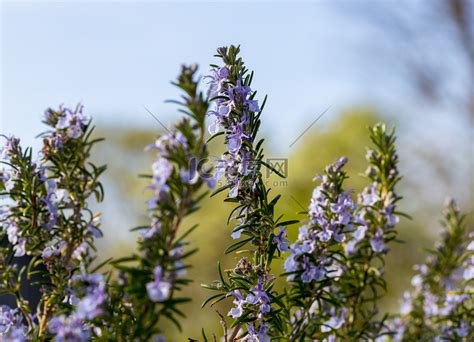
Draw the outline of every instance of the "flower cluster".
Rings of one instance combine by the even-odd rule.
[[[15,257],[27,255],[30,259],[29,265],[20,268],[15,260],[4,257],[0,259],[4,262],[0,276],[2,280],[2,291],[14,295],[25,322],[27,322],[29,331],[36,331],[38,335],[46,334],[47,326],[56,311],[63,307],[63,301],[69,296],[68,285],[71,278],[80,270],[85,271],[93,258],[94,238],[101,236],[99,225],[99,214],[94,214],[88,207],[88,198],[94,194],[99,202],[102,198],[102,187],[97,179],[106,167],[98,167],[88,161],[91,148],[100,139],[90,140],[90,134],[92,129],[89,124],[90,119],[82,113],[82,106],[78,106],[75,111],[61,107],[58,111],[47,109],[45,122],[51,129],[43,134],[43,150],[34,161],[30,147],[23,151],[17,138],[8,138],[2,153],[2,162],[10,168],[1,171],[2,179],[0,186],[5,190],[3,194],[9,198],[2,207],[0,218],[2,225],[1,234],[6,234],[10,245],[2,250],[2,255],[8,255],[10,247]],[[30,314],[35,308],[23,298],[18,285],[27,281],[20,278],[22,274],[26,275],[29,282],[41,282],[41,298],[36,317]]]
[[[228,315],[235,319],[241,317],[244,311],[244,305],[253,306],[257,306],[257,317],[262,318],[264,314],[268,314],[271,310],[270,299],[267,293],[263,288],[264,284],[263,282],[259,282],[255,287],[251,288],[245,299],[239,290],[235,290],[231,293],[235,298],[233,302],[236,306],[229,311]]]
[[[224,58],[224,62],[230,63],[222,67],[214,66],[211,71],[210,79],[209,96],[215,107],[207,115],[214,117],[208,131],[214,136],[223,127],[226,138],[227,152],[217,162],[215,177],[218,180],[224,176],[230,188],[229,197],[233,198],[238,196],[240,192],[252,190],[258,165],[255,161],[255,154],[249,146],[253,141],[252,128],[255,122],[255,116],[260,110],[257,100],[254,100],[255,93],[250,89],[250,78],[244,78],[245,70],[239,60],[228,59]],[[227,57],[227,50],[223,48],[218,51]]]
[[[359,196],[358,201],[359,208],[355,220],[358,226],[352,237],[345,247],[346,251],[349,255],[355,254],[364,241],[368,240],[373,253],[381,253],[387,251],[386,243],[393,239],[395,225],[398,223],[399,219],[395,212],[395,204],[399,199],[392,189],[400,179],[397,167],[398,158],[393,148],[393,133],[385,136],[385,127],[382,125],[376,125],[372,131],[372,140],[377,139],[381,140],[382,146],[379,150],[369,149],[367,153],[366,158],[370,164],[365,174],[372,180],[372,184],[366,187]],[[375,222],[375,226],[370,224]]]
[[[228,314],[234,319],[233,330],[229,341],[238,335],[242,340],[257,341],[266,341],[272,330],[277,331],[282,329],[279,309],[273,306],[275,302],[281,307],[283,303],[276,301],[278,294],[274,289],[275,276],[271,274],[271,260],[278,254],[287,250],[289,242],[286,238],[286,226],[295,222],[290,221],[280,222],[274,215],[274,208],[280,196],[270,199],[260,172],[260,166],[265,164],[263,160],[262,139],[254,145],[260,121],[261,108],[255,98],[256,92],[251,90],[252,73],[248,74],[243,62],[239,55],[239,47],[231,46],[218,49],[218,56],[225,65],[212,67],[209,95],[215,106],[208,114],[215,118],[209,129],[213,138],[219,135],[218,130],[223,127],[227,149],[215,167],[215,178],[219,179],[225,176],[226,184],[218,189],[215,194],[226,189],[230,189],[226,201],[239,204],[229,216],[229,222],[234,220],[240,224],[233,228],[232,237],[238,240],[226,249],[227,254],[243,248],[248,244],[252,246],[244,251],[251,254],[251,258],[242,258],[235,268],[226,272],[227,281],[219,268],[220,280],[208,287],[221,293],[212,297],[217,302],[233,296],[235,306]],[[245,330],[239,335],[240,328]]]
[[[43,166],[38,166],[38,162],[32,160],[31,155],[26,155],[21,148],[19,138],[11,137],[5,137],[6,141],[1,150],[2,164],[10,166],[9,168],[2,168],[0,171],[0,184],[8,195],[20,191],[23,182],[31,182],[33,188],[40,186],[44,183],[45,177]],[[6,234],[9,242],[13,249],[15,257],[20,257],[26,255],[26,245],[27,241],[26,234],[22,227],[26,218],[21,214],[27,205],[28,197],[19,195],[10,195],[8,201],[0,207],[0,221],[2,225],[2,232]],[[33,197],[37,194],[31,194]]]
[[[78,105],[74,110],[61,106],[57,112],[49,108],[45,113],[45,123],[55,128],[44,140],[45,147],[45,154],[52,150],[60,151],[64,148],[64,144],[71,139],[78,139],[83,136],[90,121],[90,117],[84,114],[83,114],[83,105]]]
[[[344,156],[325,168],[324,174],[315,178],[322,182],[314,189],[308,210],[309,218],[307,224],[300,227],[297,240],[289,247],[290,254],[286,259],[284,265],[288,280],[291,284],[290,305],[296,307],[291,320],[293,328],[290,335],[293,340],[312,331],[310,337],[318,330],[328,339],[336,337],[333,333],[340,329],[346,321],[348,311],[346,307],[338,308],[334,307],[326,296],[333,296],[337,289],[339,280],[346,266],[342,257],[343,248],[342,244],[346,239],[346,235],[354,230],[354,213],[356,209],[356,205],[351,198],[349,191],[344,191],[342,187],[346,175],[343,169],[348,160]]]
[[[156,152],[156,157],[151,168],[151,184],[146,188],[153,194],[148,201],[148,206],[151,223],[146,226],[138,227],[141,235],[137,246],[140,254],[114,261],[113,264],[119,272],[119,280],[115,287],[118,292],[111,295],[123,298],[119,308],[133,317],[134,324],[126,327],[119,333],[113,332],[112,336],[127,339],[132,338],[141,339],[145,336],[155,336],[157,340],[162,339],[158,325],[150,325],[146,322],[152,321],[157,322],[163,315],[180,326],[175,316],[181,314],[176,305],[189,299],[176,297],[176,292],[192,280],[184,278],[188,266],[183,260],[194,252],[184,249],[189,244],[182,239],[197,226],[192,227],[180,236],[177,236],[185,217],[196,210],[201,199],[204,185],[210,188],[214,186],[213,179],[200,163],[208,157],[207,147],[204,141],[205,128],[204,123],[208,107],[207,101],[197,89],[196,66],[184,66],[176,84],[185,93],[184,102],[179,104],[185,107],[191,119],[184,119],[162,135],[152,144],[147,146],[144,150]],[[136,263],[132,267],[127,264],[132,261]],[[111,324],[117,324],[114,320]]]
[[[449,199],[446,207],[444,224],[446,228],[442,234],[442,240],[438,245],[436,250],[428,258],[426,264],[414,266],[417,273],[412,279],[413,291],[404,293],[400,310],[400,317],[396,317],[388,322],[386,330],[393,334],[394,341],[411,340],[423,337],[444,340],[462,339],[473,334],[474,330],[470,324],[472,320],[471,314],[474,307],[474,289],[472,285],[473,276],[472,271],[472,253],[474,249],[473,233],[468,237],[463,218],[455,202]]]
[[[0,336],[2,340],[6,340],[14,342],[21,342],[26,341],[27,332],[27,328],[23,322],[21,314],[18,309],[13,309],[6,305],[0,305]]]
[[[397,159],[393,143],[393,133],[387,133],[384,125],[376,125],[371,130],[371,137],[377,149],[368,152],[368,160],[371,165],[367,174],[372,183],[359,195],[357,204],[352,200],[350,191],[344,191],[342,187],[346,175],[342,168],[347,162],[347,158],[341,158],[327,168],[322,176],[317,177],[322,182],[313,192],[308,212],[309,216],[308,222],[300,228],[298,238],[290,247],[290,253],[284,264],[288,281],[291,286],[289,301],[291,316],[292,331],[290,335],[292,339],[321,336],[329,340],[345,336],[356,336],[360,338],[376,338],[381,334],[382,323],[375,318],[377,310],[374,304],[371,308],[366,304],[379,295],[380,288],[385,288],[382,267],[374,262],[375,255],[380,260],[387,251],[386,244],[395,238],[394,226],[399,221],[395,213],[395,202],[399,199],[392,190],[399,179],[396,167]],[[364,324],[365,330],[361,331],[356,327],[360,324]],[[336,298],[339,305],[334,305]]]
[[[162,266],[156,266],[154,270],[154,280],[146,285],[148,295],[153,302],[161,302],[165,300],[169,297],[171,288],[172,288],[172,284],[169,282],[163,280],[162,270]]]
[[[343,191],[341,187],[345,175],[342,169],[347,162],[347,158],[342,157],[333,164],[327,167],[324,175],[316,177],[322,181],[320,185],[314,189],[309,208],[309,220],[307,224],[300,227],[298,238],[290,248],[291,253],[285,261],[284,267],[288,275],[287,280],[293,281],[297,275],[303,283],[319,282],[326,276],[331,278],[340,276],[341,270],[338,258],[333,254],[334,244],[340,245],[345,239],[345,233],[352,230],[353,214],[356,207],[348,192]]]
[[[56,341],[88,341],[92,335],[91,331],[93,327],[92,321],[103,314],[106,299],[105,282],[103,274],[79,274],[73,276],[71,280],[72,284],[71,289],[71,294],[69,300],[72,306],[73,311],[67,315],[63,314],[50,320],[48,327],[49,332],[53,334]]]
[[[401,178],[397,170],[398,158],[395,146],[395,137],[393,128],[389,132],[384,124],[377,124],[370,128],[370,135],[374,148],[369,149],[366,157],[369,164],[366,175],[371,182],[358,197],[357,209],[354,214],[354,229],[348,235],[344,250],[347,265],[342,275],[334,296],[345,299],[348,310],[348,318],[344,328],[346,334],[359,338],[376,339],[383,333],[383,321],[378,318],[379,309],[374,298],[380,298],[386,290],[386,284],[384,278],[384,257],[389,250],[387,245],[396,239],[397,233],[394,226],[399,222],[396,210],[396,203],[401,199],[394,191]],[[367,327],[363,332],[357,328],[361,325]]]

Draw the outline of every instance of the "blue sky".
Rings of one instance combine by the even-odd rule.
[[[404,75],[400,74],[396,54],[421,54],[429,59],[440,54],[436,42],[420,37],[423,44],[410,51],[396,51],[397,45],[370,25],[354,2],[340,1],[283,2],[250,2],[70,1],[2,1],[1,6],[0,133],[18,135],[25,144],[36,146],[40,143],[33,137],[44,129],[40,121],[44,109],[64,103],[73,107],[80,100],[99,126],[111,124],[160,128],[143,107],[148,108],[168,125],[180,116],[173,105],[163,102],[178,97],[178,91],[168,83],[177,75],[181,63],[199,63],[203,74],[207,73],[209,63],[216,62],[212,55],[218,46],[240,43],[246,64],[256,71],[253,87],[259,91],[261,100],[266,93],[269,97],[263,120],[262,133],[272,145],[272,149],[283,155],[288,152],[290,143],[327,107],[332,107],[310,131],[314,134],[342,110],[363,105],[376,106],[385,116],[385,120],[398,126],[401,153],[409,157],[414,147],[424,145],[449,156],[454,179],[470,175],[468,160],[472,158],[472,130],[453,115],[457,109],[446,107],[429,107],[422,103],[403,80]],[[408,13],[414,13],[429,1],[404,2],[405,7],[399,8],[398,2],[386,0],[383,4]],[[459,187],[453,190],[453,195],[468,194],[470,190],[457,181]],[[447,53],[445,58],[455,67],[457,62],[455,54]],[[454,80],[451,89],[465,89],[465,85]],[[374,4],[374,2],[358,0],[357,4]],[[419,49],[428,42],[428,49]],[[417,163],[411,169],[416,173]]]
[[[201,64],[201,72],[206,73],[216,47],[234,43],[242,45],[242,53],[249,67],[257,71],[254,87],[270,95],[263,128],[274,137],[276,144],[287,145],[325,108],[332,107],[324,119],[329,120],[340,108],[359,103],[384,103],[401,90],[394,86],[389,89],[379,86],[382,75],[373,72],[368,64],[364,69],[360,51],[367,49],[371,33],[369,27],[355,24],[343,11],[323,0],[310,3],[214,3],[208,2],[182,3],[144,2],[2,2],[2,34],[1,93],[2,131],[18,135],[27,143],[33,143],[31,137],[42,129],[39,119],[45,108],[63,103],[71,105],[81,101],[96,120],[129,125],[145,125],[156,124],[142,106],[149,108],[165,122],[171,123],[177,116],[172,105],[164,104],[164,100],[177,97],[177,91],[169,83],[176,75],[182,62]]]

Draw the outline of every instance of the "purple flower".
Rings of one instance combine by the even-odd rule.
[[[239,183],[236,183],[231,189],[229,193],[229,197],[232,198],[234,198],[238,196],[239,187]]]
[[[332,203],[330,206],[333,213],[337,215],[337,219],[335,221],[336,224],[343,225],[347,225],[351,222],[352,218],[352,213],[356,208],[356,206],[350,197],[348,192],[344,192],[338,196],[336,203]]]
[[[234,296],[234,300],[233,302],[236,306],[237,307],[231,309],[228,314],[228,316],[230,316],[235,319],[241,316],[243,312],[243,306],[246,302],[239,290],[236,290],[231,292],[232,293],[230,294]]]
[[[81,260],[86,256],[89,254],[89,244],[85,241],[84,241],[74,250],[72,254],[72,258],[79,260]]]
[[[103,313],[103,309],[102,307],[105,301],[106,294],[105,291],[105,281],[102,274],[80,274],[72,277],[72,282],[79,282],[81,285],[80,290],[83,295],[81,298],[77,298],[78,294],[75,290],[73,293],[72,301],[76,308],[75,315],[80,318],[87,320],[92,320]]]
[[[423,310],[424,310],[425,315],[429,317],[438,315],[439,311],[438,300],[438,298],[431,293],[430,292],[426,292],[424,296]]]
[[[286,272],[294,272],[298,270],[300,265],[300,263],[295,259],[295,255],[289,255],[285,261],[283,266]],[[293,281],[295,277],[295,274],[291,274],[287,276],[287,281]]]
[[[311,261],[309,257],[305,256],[303,260],[303,267],[304,271],[301,275],[301,280],[305,283],[309,283],[314,280],[314,281],[318,281],[322,280],[325,274],[325,270],[323,266],[319,265],[316,266],[311,264]]]
[[[449,292],[445,295],[445,300],[444,307],[440,310],[439,314],[442,316],[447,316],[451,314],[459,305],[469,298],[470,297],[466,294],[460,294]]]
[[[399,221],[399,217],[394,214],[395,209],[395,205],[393,204],[391,204],[386,207],[385,207],[381,210],[381,214],[385,216],[387,223],[388,226],[391,227],[396,225]]]
[[[238,166],[238,171],[240,175],[246,176],[252,173],[254,170],[255,163],[253,153],[251,152],[243,152],[240,154],[241,158],[240,162]]]
[[[90,118],[82,113],[83,106],[79,106],[75,111],[73,111],[67,108],[63,109],[55,128],[59,130],[65,130],[68,137],[73,139],[77,139],[81,137],[84,132],[84,128],[87,124]]]
[[[211,69],[209,94],[216,107],[208,111],[208,115],[213,116],[213,121],[209,127],[210,134],[216,134],[221,127],[225,129],[227,150],[220,165],[216,166],[216,175],[215,179],[219,179],[225,174],[227,182],[230,186],[229,197],[234,198],[238,196],[240,191],[244,192],[252,188],[255,170],[252,163],[254,157],[250,151],[244,146],[243,142],[250,137],[249,125],[250,121],[249,112],[255,112],[259,110],[258,101],[251,99],[252,92],[249,86],[243,85],[243,80],[237,79],[235,86],[229,78],[229,69],[225,68],[215,68]]]
[[[347,255],[353,255],[357,250],[357,246],[356,246],[358,241],[354,239],[347,242],[347,243],[344,247],[344,249]]]
[[[459,327],[455,329],[455,331],[458,337],[467,337],[469,333],[472,328],[472,325],[468,325],[465,320],[462,320]]]
[[[221,123],[219,119],[217,118],[208,126],[208,130],[209,134],[213,135],[219,132],[219,131],[221,127]]]
[[[375,235],[370,239],[370,244],[373,251],[377,253],[381,253],[381,252],[385,251],[386,248],[383,237],[383,230],[379,228],[376,231]]]
[[[321,242],[326,242],[330,240],[332,236],[333,232],[334,231],[329,230],[327,226],[325,225],[321,227],[322,231],[318,233],[317,232],[317,236]]]
[[[13,222],[12,221],[9,221],[5,222],[7,234],[8,239],[11,244],[15,244],[18,242],[19,236],[19,232],[20,228]]]
[[[380,200],[380,196],[377,193],[377,183],[373,183],[370,187],[367,187],[361,195],[361,201],[362,205],[367,206],[371,206],[378,202]]]
[[[468,281],[474,278],[474,256],[469,256],[471,257],[466,258],[465,263],[465,269],[463,272],[463,279]],[[466,250],[470,251],[472,250],[468,248],[472,245],[472,241]]]
[[[247,101],[248,109],[251,112],[257,112],[261,109],[259,109],[258,101],[254,100],[249,100]]]
[[[211,75],[207,76],[206,77],[211,79],[210,84],[209,93],[209,97],[212,98],[218,96],[220,92],[222,92],[224,85],[227,80],[229,74],[229,70],[225,67],[220,67],[222,68],[215,68],[211,70]]]
[[[235,239],[239,239],[241,237],[242,229],[241,229],[234,231],[231,235],[232,238]]]
[[[163,272],[161,266],[156,266],[154,270],[154,277],[155,277],[154,281],[146,284],[146,287],[148,295],[153,302],[160,302],[165,301],[169,297],[172,287],[171,283],[162,280]]]
[[[228,149],[231,154],[237,154],[241,147],[243,138],[248,138],[248,136],[245,132],[242,124],[238,124],[232,128],[232,130],[227,136],[228,142],[227,140],[227,145]]]
[[[14,254],[15,257],[20,257],[25,255],[26,253],[26,238],[19,238],[17,244],[14,245],[13,249],[15,253]]]
[[[2,340],[2,336],[6,338],[8,337],[8,341],[12,341],[11,336],[16,335],[20,335],[19,338],[23,335],[23,339],[20,341],[26,341],[25,334],[26,336],[26,328],[23,323],[18,309],[13,309],[6,305],[0,305],[0,340]]]
[[[328,332],[332,330],[336,330],[340,329],[345,322],[346,321],[347,309],[343,308],[340,313],[339,315],[335,314],[335,313],[331,316],[329,320],[325,321],[323,326],[321,327],[321,331],[324,332]]]
[[[54,317],[49,323],[48,327],[49,331],[55,335],[55,341],[60,342],[84,342],[90,340],[90,331],[89,327],[85,325],[81,317],[74,315],[68,316],[62,315],[58,317]]]
[[[11,192],[13,189],[15,185],[16,181],[15,177],[13,173],[7,172],[5,171],[1,177],[0,177],[3,181],[3,182],[5,189],[7,192]]]
[[[254,324],[248,324],[246,325],[248,333],[242,340],[242,341],[253,342],[270,342],[270,337],[266,334],[268,334],[268,327],[266,323],[261,323],[258,329],[255,328]]]
[[[54,180],[50,180],[46,182],[47,188],[47,194],[43,201],[46,205],[47,209],[50,214],[49,221],[45,226],[46,229],[49,230],[54,226],[58,217],[58,213],[60,204],[64,202],[69,195],[66,189],[58,189],[57,182]]]
[[[18,155],[21,150],[20,147],[20,140],[14,136],[8,137],[4,135],[2,135],[6,140],[5,145],[1,148],[0,152],[0,156],[2,160],[7,161],[9,161],[11,157],[15,156],[13,155]]]
[[[153,188],[156,192],[162,190],[167,191],[167,187],[166,182],[171,175],[173,168],[172,164],[165,158],[159,158],[152,164],[153,182]]]
[[[405,291],[402,298],[402,302],[400,308],[400,314],[402,315],[406,315],[410,313],[412,309],[412,301],[411,294],[407,291]]]
[[[286,229],[282,227],[279,228],[279,232],[278,234],[274,236],[274,241],[276,242],[278,250],[281,252],[284,252],[289,250],[289,248],[288,244],[289,240],[286,239],[287,235]]]
[[[395,319],[387,321],[388,332],[389,331],[393,333],[395,333],[390,337],[395,341],[402,341],[405,333],[406,327],[403,321],[399,318],[395,318]],[[376,342],[382,341],[385,341],[385,339],[376,338]]]
[[[356,230],[353,235],[356,242],[363,240],[365,236],[366,232],[368,229],[368,227],[366,226],[359,226]]]
[[[55,238],[47,244],[42,253],[42,258],[47,259],[58,255],[64,250],[67,245],[68,244],[64,241],[59,240],[58,238]]]
[[[93,218],[93,219],[90,223],[87,228],[87,231],[91,233],[94,238],[99,238],[103,237],[103,236],[102,232],[98,228],[100,224],[100,216],[97,216]]]
[[[141,235],[145,240],[149,240],[150,239],[154,236],[161,231],[161,225],[156,217],[155,216],[152,220],[152,223],[150,227],[143,230],[142,229]]]
[[[188,143],[186,138],[180,131],[174,130],[176,131],[170,131],[162,135],[156,140],[154,144],[149,145],[145,147],[145,151],[153,149],[157,150],[159,157],[167,157],[169,153],[169,150],[179,148],[179,147],[186,148]]]
[[[259,309],[259,310],[261,314],[265,314],[271,311],[270,300],[270,299],[267,294],[263,289],[263,285],[260,281],[255,288],[253,288],[249,291],[251,291],[247,296],[245,300],[245,303],[252,305],[260,304]]]

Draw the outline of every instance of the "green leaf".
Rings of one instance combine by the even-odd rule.
[[[225,254],[228,254],[242,247],[254,238],[252,237],[245,239],[237,242],[228,247],[225,251]]]

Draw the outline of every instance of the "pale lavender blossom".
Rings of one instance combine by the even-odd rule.
[[[147,283],[146,287],[148,295],[153,302],[162,302],[169,298],[172,287],[171,283],[163,280],[163,271],[161,266],[156,266],[154,270],[154,281]]]
[[[246,304],[254,305],[259,304],[259,310],[260,314],[265,314],[271,311],[270,299],[267,294],[263,289],[263,285],[260,281],[255,287],[250,290],[251,291],[247,296],[245,300]]]
[[[467,324],[465,320],[462,320],[459,327],[455,328],[454,330],[458,337],[464,338],[462,337],[467,337],[470,331],[473,329],[472,324]]]
[[[169,160],[165,158],[159,158],[153,163],[152,168],[153,180],[153,184],[152,188],[156,191],[162,190],[167,191],[168,187],[166,183],[168,179],[171,175],[173,170],[173,166]]]
[[[250,123],[249,113],[259,111],[258,102],[251,97],[252,91],[250,87],[243,84],[242,80],[238,79],[235,85],[228,79],[229,73],[227,67],[211,69],[210,82],[209,96],[215,107],[208,110],[208,115],[213,117],[212,123],[209,127],[209,133],[216,134],[222,127],[226,135],[227,151],[225,154],[227,159],[221,165],[216,167],[216,179],[220,179],[223,173],[226,177],[226,181],[230,184],[229,197],[233,198],[238,197],[239,192],[251,189],[253,183],[252,179],[255,169],[252,163],[253,155],[243,147],[243,142],[250,139],[249,123]],[[245,181],[242,177],[246,177]]]
[[[91,320],[103,314],[103,306],[106,300],[105,281],[103,274],[81,274],[72,276],[72,282],[78,282],[82,285],[80,289],[84,294],[79,298],[77,293],[73,290],[72,303],[76,306],[75,315],[86,320]]]
[[[13,246],[14,254],[15,257],[20,257],[25,255],[26,253],[26,242],[27,242],[26,238],[19,238],[17,243]]]
[[[19,312],[19,310],[15,308],[15,310],[7,305],[0,305],[0,341],[2,336],[7,334],[13,330],[20,328],[22,324]]]
[[[248,324],[246,325],[248,333],[242,340],[242,341],[253,342],[270,342],[270,338],[268,335],[268,325],[265,323],[261,323],[257,330],[254,325],[255,324]]]
[[[66,248],[67,244],[65,241],[60,240],[57,238],[53,238],[53,240],[47,243],[46,247],[43,249],[42,254],[42,258],[46,259],[50,258],[53,256],[61,255],[59,254]]]
[[[152,341],[155,342],[166,342],[166,338],[162,335],[153,335],[152,337]]]
[[[309,258],[310,257],[304,256],[303,267],[304,271],[301,275],[301,279],[304,283],[308,283],[312,281],[318,281],[322,280],[326,272],[324,266],[320,265],[312,265]]]
[[[373,237],[370,239],[370,243],[372,250],[376,253],[380,253],[386,250],[386,247],[384,241],[383,234],[383,230],[379,228],[378,228],[375,233]]]
[[[87,231],[91,233],[94,238],[99,238],[103,237],[103,236],[102,232],[98,228],[100,224],[100,216],[97,216],[93,218],[93,219],[90,223],[87,228]]]
[[[10,192],[13,190],[16,183],[16,181],[15,174],[7,171],[4,171],[1,175],[1,177],[0,177],[3,181],[4,186],[6,191],[9,192]]]
[[[18,153],[22,150],[20,150],[20,139],[17,138],[13,136],[8,137],[4,135],[0,135],[6,139],[6,141],[0,151],[0,155],[1,159],[5,161],[9,161],[11,157],[12,157],[19,154]]]
[[[372,206],[380,200],[380,196],[377,193],[377,183],[374,182],[370,187],[367,187],[361,195],[361,204],[365,206]]]
[[[406,291],[403,294],[400,309],[400,314],[402,315],[406,315],[410,313],[412,309],[412,298],[410,292]]]
[[[52,318],[48,326],[49,331],[55,336],[55,341],[60,342],[82,342],[89,341],[91,335],[90,330],[88,326],[83,323],[83,318],[74,314],[69,316],[63,315],[56,317]]]
[[[343,308],[339,314],[333,312],[333,314],[330,318],[330,319],[324,322],[322,328],[321,326],[321,331],[323,332],[327,332],[340,329],[345,322],[348,309],[347,308]]]
[[[89,254],[89,244],[85,241],[75,248],[72,254],[72,258],[77,260],[81,260],[86,256]]]
[[[84,132],[84,127],[86,126],[90,119],[89,117],[83,114],[83,105],[79,105],[74,112],[67,108],[62,109],[62,112],[55,127],[58,130],[64,130],[69,138],[76,139],[80,138]]]
[[[244,298],[241,294],[239,290],[236,290],[231,292],[231,293],[234,297],[233,303],[237,306],[233,308],[228,312],[228,316],[230,316],[235,319],[236,318],[240,318],[243,313],[243,305],[246,303]]]
[[[359,241],[363,240],[368,229],[368,227],[366,226],[359,226],[355,231],[353,235],[354,236],[354,240],[358,242]]]
[[[152,220],[152,223],[150,227],[145,229],[141,231],[141,235],[145,240],[149,240],[150,239],[154,236],[161,231],[161,225],[156,217],[155,216]]]
[[[287,257],[284,263],[284,268],[287,273],[298,271],[300,264],[295,258],[297,257],[295,255],[291,255]],[[287,276],[287,281],[292,281],[295,279],[296,275],[294,273]]]
[[[274,241],[275,241],[277,245],[277,249],[281,252],[284,252],[289,250],[289,246],[288,245],[289,241],[290,240],[286,239],[287,235],[286,229],[282,227],[279,228],[279,232],[278,234],[274,236]]]
[[[436,296],[431,293],[427,291],[427,292],[424,293],[424,297],[423,308],[424,312],[427,317],[437,316],[439,312],[438,299]]]

